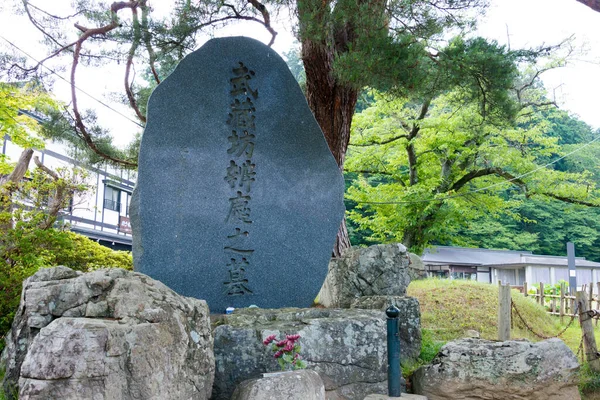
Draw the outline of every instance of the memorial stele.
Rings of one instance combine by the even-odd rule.
[[[314,300],[325,278],[337,232],[343,217],[343,178],[300,88],[283,60],[275,51],[258,41],[241,36],[211,40],[181,61],[173,73],[155,89],[148,103],[148,118],[140,149],[138,179],[132,200],[133,251],[135,270],[161,281],[180,294],[206,300],[212,313],[223,313],[227,307],[239,308],[254,305],[262,308],[309,307]]]

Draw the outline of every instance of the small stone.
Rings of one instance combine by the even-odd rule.
[[[258,379],[254,379],[241,382],[232,395],[231,400],[278,400],[282,399],[291,400],[325,400],[325,390],[323,382],[316,371],[306,370],[298,370],[288,372],[269,374],[265,377]]]

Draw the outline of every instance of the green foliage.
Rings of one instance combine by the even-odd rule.
[[[462,87],[426,100],[375,94],[375,103],[354,117],[353,137],[345,166],[346,171],[360,173],[347,192],[347,198],[355,203],[348,216],[361,230],[373,232],[367,239],[381,242],[400,241],[417,253],[430,243],[475,244],[477,237],[496,242],[492,247],[509,248],[534,246],[541,235],[531,230],[515,233],[509,226],[536,220],[522,215],[521,209],[531,206],[531,200],[546,201],[550,198],[596,204],[594,178],[588,171],[572,172],[543,167],[547,159],[563,152],[556,137],[548,135],[549,122],[531,105],[523,106],[516,114],[512,111],[518,104],[499,94],[486,100],[466,96]],[[521,92],[521,99],[538,100],[540,96],[538,88]],[[576,233],[583,240],[594,241],[595,234],[592,229]],[[502,216],[514,218],[508,225],[505,217],[500,224],[493,220]],[[457,233],[472,229],[467,239]],[[497,111],[501,102],[507,103],[503,111]],[[472,223],[484,219],[486,224]]]
[[[4,336],[10,327],[20,299],[22,281],[41,268],[63,265],[84,272],[100,268],[118,267],[132,269],[132,256],[127,252],[115,252],[85,237],[68,231],[60,224],[55,224],[56,216],[49,213],[48,203],[60,193],[66,193],[58,207],[66,207],[75,193],[83,193],[88,187],[78,179],[83,179],[79,173],[66,170],[54,171],[59,179],[52,178],[39,168],[31,173],[29,179],[16,183],[9,182],[0,187],[0,336]]]
[[[434,334],[431,330],[423,328],[421,331],[421,350],[418,359],[414,361],[401,364],[402,371],[402,375],[406,378],[410,377],[419,367],[430,364],[438,353],[441,348],[446,342],[436,339]]]
[[[557,200],[545,200],[537,198],[526,199],[521,195],[510,197],[518,201],[503,214],[494,216],[490,215],[485,215],[470,221],[463,227],[456,229],[453,238],[439,244],[499,249],[522,250],[528,250],[538,254],[564,256],[566,252],[565,242],[571,241],[576,244],[577,255],[595,261],[600,261],[600,209],[565,203]]]
[[[600,392],[600,373],[592,371],[587,363],[586,363],[581,366],[580,370],[579,379],[579,388],[580,392],[584,399],[588,396],[591,396]],[[597,398],[595,397],[589,397],[592,398]]]
[[[9,84],[0,82],[0,135],[8,135],[13,143],[23,148],[43,148],[44,144],[41,135],[41,128],[38,122],[30,117],[22,113],[21,110],[37,115],[43,115],[51,112],[57,109],[58,105],[42,88],[41,86],[34,82],[29,84]]]

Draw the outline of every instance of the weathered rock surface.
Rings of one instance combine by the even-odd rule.
[[[575,354],[559,339],[551,339],[535,343],[520,341],[495,342],[475,339],[461,339],[445,345],[430,365],[419,368],[413,376],[413,388],[416,393],[425,395],[431,400],[461,399],[466,400],[500,399],[515,400],[571,400],[580,399],[577,384],[577,371],[579,366]]]
[[[417,255],[413,253],[408,253],[410,262],[409,265],[409,273],[412,281],[413,280],[423,279],[427,278],[427,274],[425,266],[421,258]]]
[[[328,398],[359,400],[372,393],[387,393],[387,359],[385,314],[378,310],[350,309],[344,310],[311,308],[270,310],[256,309],[240,309],[216,322],[214,346],[216,365],[213,399],[229,400],[237,384],[247,379],[254,378],[265,372],[279,370],[270,350],[261,343],[268,335],[275,334],[280,338],[285,334],[300,334],[301,355],[310,369],[317,371],[323,380]],[[401,315],[400,320],[410,320],[416,325],[409,336],[401,332],[401,357],[403,361],[418,357],[420,350],[420,319],[413,314]]]
[[[354,300],[351,306],[352,309],[363,309],[378,310],[383,314],[388,307],[393,303],[400,311],[399,324],[400,338],[413,338],[416,340],[403,340],[401,344],[401,352],[407,360],[411,358],[413,354],[419,356],[421,343],[420,316],[420,307],[418,299],[411,297],[389,296],[364,296]]]
[[[325,400],[325,388],[322,380],[317,372],[310,370],[297,370],[271,376],[243,381],[236,389],[231,400]]]
[[[7,364],[4,388],[18,385],[20,399],[100,400],[133,399],[207,399],[210,395],[214,372],[214,360],[208,308],[204,301],[180,296],[161,283],[141,274],[120,269],[100,270],[84,274],[62,266],[39,271],[24,282],[21,303],[7,341],[5,352]]]
[[[353,248],[346,250],[342,257],[332,259],[329,264],[329,270],[318,296],[319,303],[327,307],[339,308],[348,308],[355,299],[364,296],[374,296],[383,295],[404,296],[411,279],[410,258],[406,248],[401,244],[387,244],[385,245],[376,245],[365,248]]]

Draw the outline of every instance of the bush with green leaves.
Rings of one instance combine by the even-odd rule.
[[[75,171],[71,174],[66,171],[47,171],[40,168],[28,174],[27,179],[16,182],[6,182],[0,186],[0,338],[4,336],[9,329],[20,301],[22,282],[41,268],[63,265],[73,269],[85,272],[97,269],[118,267],[132,269],[133,261],[129,252],[111,250],[84,236],[68,231],[66,225],[56,222],[59,210],[69,204],[74,194],[88,190],[83,181],[77,181]],[[0,340],[0,351],[5,344]],[[56,207],[46,206],[53,203]]]

